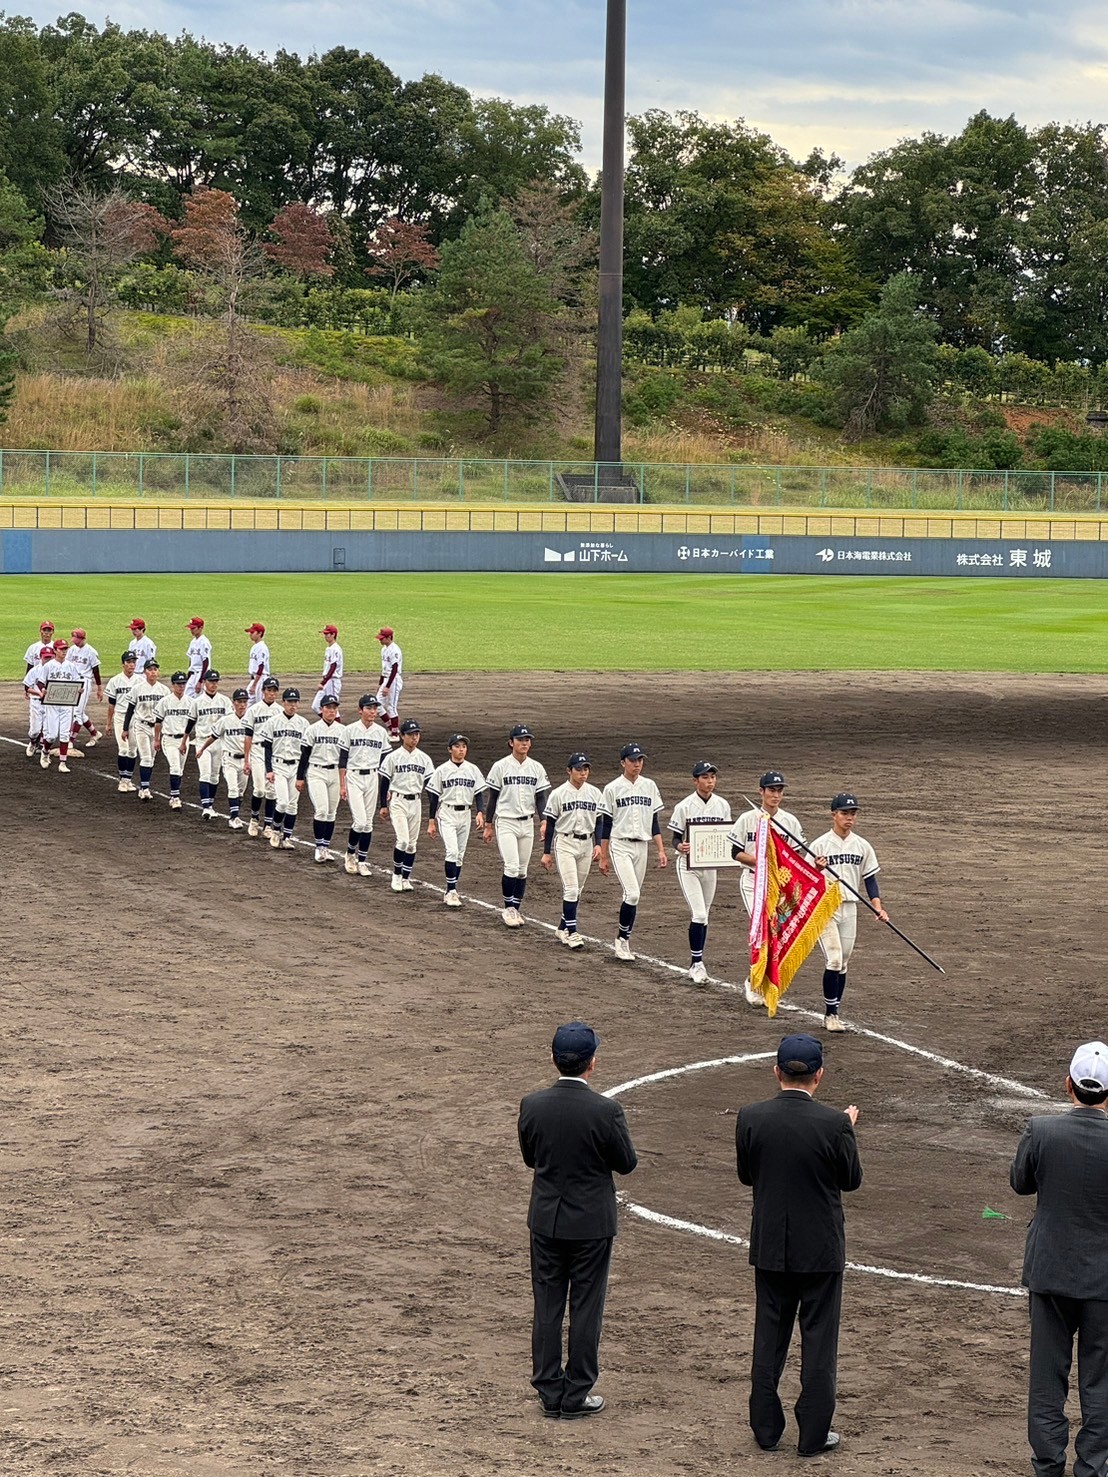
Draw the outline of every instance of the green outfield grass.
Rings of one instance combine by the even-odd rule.
[[[189,616],[203,616],[218,666],[230,675],[244,672],[248,643],[243,627],[261,619],[278,673],[311,672],[320,664],[323,624],[338,624],[349,672],[378,669],[375,633],[381,623],[394,626],[410,671],[521,670],[881,670],[1099,672],[1108,663],[1108,581],[865,577],[562,575],[254,575],[30,576],[0,578],[0,678],[22,676],[22,656],[43,618],[53,619],[60,633],[84,625],[109,671],[115,670],[133,615],[144,617],[166,671],[184,660]]]

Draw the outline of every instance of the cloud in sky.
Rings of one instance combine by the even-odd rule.
[[[688,108],[716,118],[744,118],[800,157],[816,146],[838,153],[852,165],[907,135],[956,132],[980,108],[1030,124],[1103,119],[1108,66],[1108,12],[1079,0],[1055,0],[1053,7],[1010,0],[790,0],[780,4],[686,0],[682,10],[658,0],[629,0],[628,110]],[[283,48],[304,54],[342,45],[373,52],[405,79],[435,71],[477,93],[545,104],[582,122],[586,165],[599,164],[605,0],[402,0],[280,0],[276,3],[243,0],[231,10],[210,0],[123,0],[110,14],[120,25],[196,34],[269,52]],[[35,3],[29,11],[40,24],[55,19],[57,11]],[[86,5],[82,11],[99,24],[106,17]]]

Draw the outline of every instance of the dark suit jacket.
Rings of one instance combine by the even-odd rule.
[[[530,1229],[543,1235],[570,1240],[590,1240],[615,1236],[618,1227],[613,1173],[630,1174],[636,1167],[637,1159],[621,1104],[593,1091],[583,1079],[564,1079],[522,1099],[517,1129],[523,1160],[534,1172],[528,1219]]]
[[[774,1098],[741,1108],[736,1125],[737,1168],[740,1181],[753,1187],[753,1210],[749,1261],[762,1270],[817,1274],[843,1270],[845,1263],[845,1232],[841,1193],[859,1188],[862,1174],[853,1127],[845,1113],[820,1104],[801,1091],[781,1090]]]
[[[1031,1118],[1017,1149],[1010,1171],[1010,1183],[1017,1194],[1038,1196],[1036,1209],[1028,1231],[1022,1281],[1033,1292],[1089,1300],[1108,1300],[1108,1114],[1100,1110],[1079,1107],[1060,1115]]]

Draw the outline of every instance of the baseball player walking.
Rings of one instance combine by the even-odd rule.
[[[156,645],[147,635],[145,620],[136,617],[130,623],[128,629],[130,633],[129,649],[134,651],[136,655],[136,675],[140,675],[144,672],[146,665],[156,657]]]
[[[160,748],[168,764],[170,779],[170,793],[169,808],[179,811],[182,807],[181,792],[182,778],[189,748],[189,726],[193,711],[193,702],[184,695],[189,674],[183,671],[175,671],[170,678],[170,693],[157,704],[154,710],[154,752]]]
[[[620,752],[621,774],[606,786],[602,795],[600,822],[601,850],[598,867],[606,877],[613,867],[623,890],[617,937],[614,946],[617,958],[633,962],[630,939],[634,925],[646,870],[649,842],[654,840],[660,869],[669,865],[658,817],[665,805],[654,781],[643,777],[643,766],[647,755],[637,743],[625,744]]]
[[[197,747],[198,764],[210,747],[219,745],[221,773],[227,788],[229,815],[228,825],[231,830],[243,830],[240,810],[248,776],[244,755],[246,732],[245,716],[248,703],[248,695],[245,687],[233,691],[231,701],[232,709],[215,722],[212,733]],[[218,780],[218,773],[211,797],[214,801]]]
[[[224,719],[234,711],[230,699],[218,690],[221,674],[212,667],[204,672],[203,689],[193,700],[190,717],[186,731],[187,736],[196,736],[202,820],[215,819],[214,802],[222,766],[222,749],[219,739],[219,729]]]
[[[329,845],[334,833],[338,804],[348,796],[346,772],[349,752],[346,727],[337,721],[339,700],[334,694],[322,697],[321,718],[307,729],[302,746],[297,775],[298,781],[306,781],[309,795],[314,810],[313,827],[315,842],[314,861],[321,864],[334,859]]]
[[[99,654],[94,647],[88,644],[85,629],[78,627],[71,632],[72,641],[68,657],[70,664],[82,673],[84,686],[81,698],[73,713],[71,738],[75,740],[82,726],[88,730],[89,738],[85,747],[91,749],[98,742],[99,734],[94,723],[88,716],[88,704],[95,684],[97,702],[103,702],[103,686],[99,662]]]
[[[441,833],[446,853],[444,865],[446,881],[444,904],[451,907],[462,906],[457,887],[471,829],[474,824],[484,828],[483,797],[487,787],[485,778],[479,768],[468,760],[469,741],[467,736],[455,732],[448,740],[449,759],[435,769],[427,784],[429,803],[428,837]],[[473,818],[475,801],[477,805],[475,822]]]
[[[487,845],[495,835],[503,866],[502,891],[504,906],[500,917],[507,927],[523,926],[521,909],[526,887],[527,872],[534,845],[535,820],[543,814],[551,786],[545,768],[529,755],[534,735],[526,725],[516,724],[509,733],[510,752],[492,765],[487,777],[489,796],[485,814],[484,840]]]
[[[411,876],[415,861],[421,822],[422,793],[434,769],[433,763],[419,748],[421,729],[417,720],[407,719],[400,726],[400,747],[390,752],[382,761],[379,774],[379,798],[381,815],[391,819],[396,839],[394,854],[394,870],[390,885],[393,892],[413,891]]]
[[[244,631],[252,638],[252,643],[248,656],[248,702],[252,703],[261,699],[263,682],[271,676],[269,648],[264,639],[266,629],[263,623],[255,622]]]
[[[137,759],[137,749],[132,736],[123,741],[123,726],[128,704],[128,696],[135,681],[136,654],[130,649],[121,654],[121,671],[108,680],[105,690],[108,705],[109,721],[117,744],[118,793],[134,792],[133,776]]]
[[[202,618],[194,616],[189,622],[187,627],[191,637],[187,654],[189,676],[186,688],[186,697],[195,698],[201,694],[203,681],[211,665],[212,646],[210,641],[203,633],[205,623]]]
[[[578,908],[580,896],[593,862],[600,857],[600,816],[603,799],[601,791],[589,782],[591,767],[588,754],[576,752],[568,756],[567,781],[551,792],[544,807],[541,831],[544,849],[540,864],[547,870],[557,867],[563,890],[562,912],[556,935],[561,942],[574,949],[584,946],[578,931]]]
[[[123,725],[122,739],[126,744],[133,731],[138,754],[139,780],[138,800],[151,803],[153,797],[150,787],[155,757],[154,733],[155,729],[155,710],[159,702],[170,695],[170,689],[159,680],[160,673],[157,658],[147,658],[143,672],[133,683],[127,698],[127,709]]]
[[[24,691],[28,704],[28,742],[25,755],[31,759],[41,750],[45,717],[45,712],[42,700],[45,687],[44,665],[54,657],[53,644],[43,644],[39,649],[35,661],[28,666],[23,683]]]
[[[261,833],[267,839],[272,839],[276,804],[276,791],[266,774],[267,767],[264,749],[264,739],[272,722],[282,713],[276,698],[281,686],[276,678],[269,676],[262,681],[261,700],[249,705],[244,716],[244,765],[250,774],[251,784],[251,816],[247,834],[253,838]]]
[[[56,745],[59,752],[59,773],[69,773],[68,758],[71,740],[73,705],[62,706],[47,701],[44,695],[43,708],[44,712],[40,766],[49,769],[50,750]],[[68,660],[69,647],[65,639],[59,637],[54,641],[52,658],[47,658],[42,665],[42,681],[44,693],[50,681],[83,682],[83,673]]]
[[[42,648],[49,646],[53,650],[53,644],[55,628],[52,622],[45,620],[40,625],[38,639],[30,643],[24,655],[26,669],[27,673],[35,666],[40,665]]]
[[[818,867],[833,868],[834,872],[859,893],[864,889],[879,920],[888,923],[889,917],[881,902],[877,877],[880,867],[873,847],[855,832],[859,802],[851,792],[840,792],[830,801],[832,828],[812,842],[810,851]],[[841,904],[817,940],[825,958],[823,985],[825,1012],[824,1026],[828,1031],[839,1032],[846,1030],[838,1014],[847,981],[847,969],[854,949],[857,929],[857,901],[843,888]]]
[[[690,979],[697,985],[706,984],[708,977],[704,959],[710,912],[716,891],[718,872],[714,869],[693,869],[689,863],[689,821],[707,819],[730,823],[732,819],[730,804],[716,793],[717,769],[710,761],[702,760],[693,765],[694,791],[674,808],[669,823],[677,855],[676,870],[678,881],[691,914],[688,936],[691,956]]]
[[[731,847],[732,858],[741,862],[740,892],[748,915],[752,914],[754,901],[754,871],[756,863],[755,843],[758,824],[763,812],[769,817],[772,826],[781,835],[787,832],[800,841],[805,841],[804,831],[797,817],[783,808],[782,803],[786,782],[781,771],[771,770],[762,774],[759,780],[762,809],[750,809],[741,814],[726,838]],[[764,1000],[751,988],[749,973],[744,983],[744,994],[748,1003],[755,1006],[764,1006]]]
[[[378,803],[379,770],[383,759],[390,751],[388,731],[377,720],[379,702],[375,695],[367,694],[359,700],[359,718],[346,727],[349,757],[347,767],[347,801],[352,815],[344,866],[347,873],[369,877],[368,855],[372,840],[373,825]]]
[[[306,719],[299,714],[300,690],[291,686],[283,691],[281,712],[271,723],[262,741],[267,784],[275,786],[276,803],[270,846],[275,849],[295,850],[293,836],[300,795],[305,783],[298,778],[299,761],[309,726]]]
[[[381,644],[381,681],[378,691],[383,716],[393,742],[397,742],[400,738],[398,707],[403,684],[403,661],[401,647],[395,642],[393,628],[384,625],[378,632],[376,638]]]
[[[338,627],[329,624],[323,628],[321,634],[327,640],[322,667],[322,678],[312,703],[312,710],[318,714],[322,711],[323,698],[327,696],[341,697],[344,658],[342,648],[338,642]]]

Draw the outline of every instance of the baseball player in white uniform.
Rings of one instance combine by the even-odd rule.
[[[187,628],[191,634],[187,654],[189,676],[185,695],[193,699],[201,694],[204,679],[211,665],[212,645],[210,641],[203,633],[205,623],[202,618],[195,616],[189,621]]]
[[[601,817],[601,854],[597,865],[605,876],[613,867],[623,890],[617,937],[614,943],[616,957],[628,961],[635,959],[629,945],[645,876],[650,840],[654,840],[660,869],[669,865],[659,819],[664,803],[655,783],[642,775],[646,753],[637,743],[623,745],[620,754],[621,774],[607,785],[602,794]]]
[[[147,636],[145,620],[136,617],[130,623],[128,628],[130,632],[129,648],[136,653],[136,675],[141,675],[145,669],[146,665],[156,657],[156,647],[154,642]]]
[[[153,797],[150,786],[155,758],[154,731],[156,706],[171,691],[160,680],[159,664],[156,658],[147,658],[143,672],[134,682],[127,697],[127,709],[124,719],[122,737],[125,744],[132,735],[138,754],[139,782],[138,800],[151,803]]]
[[[748,916],[752,913],[754,896],[755,842],[758,824],[763,811],[769,818],[773,828],[787,840],[786,832],[800,842],[805,842],[804,832],[797,817],[782,807],[782,798],[787,784],[781,771],[769,770],[762,774],[759,780],[761,807],[745,811],[737,819],[727,837],[733,858],[741,861],[740,891]],[[744,984],[744,994],[748,1003],[755,1006],[764,1006],[765,1002],[752,988],[748,974]]]
[[[105,690],[108,704],[109,720],[117,745],[118,793],[135,792],[133,780],[138,751],[132,734],[124,741],[123,727],[128,705],[129,693],[135,681],[136,654],[129,649],[121,654],[121,671],[108,680]]]
[[[154,746],[156,751],[160,748],[166,759],[169,770],[170,795],[169,809],[182,810],[181,785],[189,747],[189,726],[193,711],[193,701],[185,695],[188,673],[178,670],[170,677],[170,692],[154,707]]]
[[[700,760],[693,767],[694,791],[674,807],[668,824],[674,839],[677,878],[691,915],[688,935],[691,955],[690,978],[696,985],[706,984],[708,977],[704,957],[710,911],[716,892],[718,872],[714,869],[692,869],[689,864],[689,822],[698,818],[730,823],[732,819],[730,804],[716,793],[717,769],[710,761]]]
[[[28,646],[24,656],[26,671],[30,672],[31,668],[40,664],[42,648],[49,646],[53,650],[53,644],[55,627],[49,620],[41,622],[39,630],[39,638]]]
[[[347,792],[346,772],[349,752],[346,727],[337,721],[339,701],[337,695],[323,695],[320,718],[308,728],[302,747],[298,770],[298,779],[306,782],[314,813],[313,824],[315,843],[314,861],[322,864],[333,859],[330,843],[334,833],[338,803],[346,800]]]
[[[252,643],[248,656],[248,673],[247,690],[249,703],[261,700],[263,681],[271,676],[269,648],[264,638],[266,629],[263,623],[255,622],[245,630],[252,637]]]
[[[589,757],[583,751],[569,755],[566,782],[551,792],[544,806],[542,832],[544,851],[540,862],[546,871],[557,867],[563,890],[562,912],[556,935],[561,942],[575,949],[584,946],[577,929],[579,899],[592,864],[600,855],[600,815],[603,797],[600,789],[588,782],[591,768]]]
[[[28,703],[28,742],[25,755],[31,759],[41,750],[45,717],[42,699],[45,683],[43,672],[44,664],[54,658],[53,644],[44,644],[39,647],[35,661],[28,666],[23,683],[25,696]]]
[[[245,734],[244,761],[251,777],[251,816],[248,829],[249,837],[256,837],[261,833],[267,840],[272,838],[276,800],[276,792],[272,782],[267,779],[264,739],[272,722],[281,714],[281,706],[277,700],[280,684],[276,678],[269,676],[262,681],[260,700],[249,705],[244,718]]]
[[[71,740],[73,705],[62,706],[43,700],[43,727],[40,766],[49,769],[50,750],[56,745],[59,752],[59,773],[69,773],[68,758]],[[54,656],[42,663],[42,679],[44,691],[49,681],[83,682],[83,673],[68,660],[68,644],[63,637],[54,641]]]
[[[293,836],[300,794],[305,782],[298,779],[298,768],[302,749],[309,726],[306,719],[297,712],[301,692],[293,686],[283,691],[281,711],[272,721],[262,741],[267,783],[275,787],[275,811],[270,846],[275,849],[295,850]]]
[[[390,752],[382,762],[379,774],[379,795],[381,816],[391,819],[396,840],[393,856],[394,870],[390,885],[393,892],[412,891],[411,873],[414,867],[421,821],[422,793],[434,769],[433,762],[418,748],[422,729],[415,719],[407,719],[400,726],[400,747]]]
[[[244,824],[240,815],[241,804],[249,774],[244,757],[246,730],[245,716],[248,704],[248,695],[245,687],[234,690],[231,699],[232,711],[226,713],[214,725],[212,734],[197,747],[198,764],[209,746],[219,746],[221,773],[228,792],[229,829],[242,830]]]
[[[100,735],[93,721],[89,718],[87,708],[95,684],[97,702],[103,702],[103,687],[97,650],[88,644],[85,629],[78,627],[71,632],[72,643],[69,649],[68,661],[82,673],[84,684],[81,700],[73,711],[72,737],[75,741],[81,726],[88,730],[89,738],[85,748],[93,748],[98,741]]]
[[[215,819],[214,802],[222,766],[222,749],[218,734],[219,727],[226,716],[233,712],[233,706],[229,698],[218,690],[221,675],[215,668],[209,668],[204,674],[203,689],[193,700],[190,720],[186,731],[189,736],[195,735],[199,776],[199,787],[201,803],[201,819]]]
[[[342,647],[338,644],[338,628],[333,625],[326,625],[320,633],[327,641],[322,668],[322,677],[311,706],[317,714],[321,712],[324,696],[341,697],[344,660]]]
[[[382,625],[375,638],[381,643],[381,681],[378,691],[381,707],[381,713],[394,743],[399,739],[399,726],[398,707],[403,684],[403,661],[401,647],[395,642],[393,628]]]
[[[359,700],[359,718],[347,725],[348,756],[347,773],[347,800],[351,813],[351,823],[344,862],[345,872],[368,877],[370,873],[368,858],[377,808],[380,765],[390,750],[388,731],[377,721],[379,703],[376,695],[366,694]]]
[[[428,837],[441,833],[446,853],[444,865],[446,881],[444,904],[451,907],[462,906],[457,888],[472,825],[484,828],[483,796],[487,787],[485,777],[477,766],[468,760],[469,738],[456,732],[448,740],[449,759],[435,769],[427,784],[429,803]],[[474,804],[478,807],[474,820]]]
[[[533,850],[536,818],[542,816],[551,787],[545,768],[529,756],[534,734],[525,724],[516,724],[509,733],[510,752],[492,764],[487,777],[489,791],[484,832],[485,843],[489,844],[495,835],[503,866],[502,883],[503,909],[500,917],[507,927],[523,926],[521,907],[526,888],[527,871]]]
[[[831,800],[832,827],[811,843],[810,852],[818,867],[832,869],[837,876],[860,893],[864,890],[879,920],[888,923],[889,917],[881,902],[877,878],[880,868],[873,846],[855,832],[858,802],[853,793],[841,792]],[[847,971],[856,940],[858,903],[844,887],[840,906],[817,940],[825,958],[823,985],[826,1029],[833,1032],[846,1030],[838,1014],[847,981]]]

